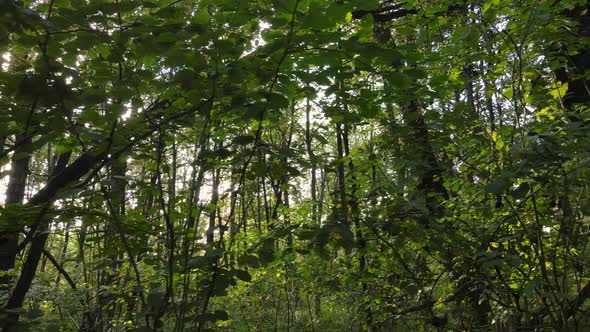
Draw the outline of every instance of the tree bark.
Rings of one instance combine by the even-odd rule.
[[[27,154],[26,156],[17,159],[13,159],[11,163],[11,173],[7,187],[5,204],[10,205],[22,205],[24,198],[30,158]],[[19,231],[21,227],[16,219],[13,225],[7,225],[3,227],[4,229],[0,230],[0,271],[7,272],[14,268],[18,247]],[[16,136],[16,141],[22,141],[22,144],[18,146],[14,152],[14,155],[21,155],[27,153],[28,146],[32,140],[24,134]],[[0,291],[9,291],[11,278],[7,276],[0,277]]]
[[[212,182],[213,180],[211,199],[209,209],[209,221],[208,228],[206,234],[206,240],[207,244],[212,245],[214,241],[215,220],[218,207],[217,206],[219,199],[219,190],[221,173],[221,169],[212,170]]]
[[[51,206],[51,202],[45,202],[42,206],[36,221],[37,227],[31,227],[30,234],[33,237],[31,243],[28,255],[24,263],[17,283],[5,307],[9,311],[2,325],[3,331],[7,332],[11,331],[15,331],[15,326],[18,321],[18,314],[10,311],[10,309],[20,308],[35,276],[39,261],[49,235],[47,231],[49,224],[44,215]],[[60,155],[54,170],[55,173],[64,172],[71,153],[65,153]],[[42,205],[37,200],[39,196],[35,195],[27,205]],[[52,176],[51,184],[58,176]],[[38,228],[36,232],[34,228]]]
[[[425,202],[428,214],[420,217],[419,222],[425,226],[429,225],[432,217],[440,215],[442,212],[440,205],[442,199],[447,199],[448,195],[447,191],[443,184],[444,180],[441,168],[431,145],[428,129],[425,123],[424,118],[419,109],[417,101],[412,101],[401,107],[406,123],[411,130],[410,143],[415,154],[419,165],[415,171],[418,179],[416,188],[419,199]]]
[[[306,149],[309,160],[311,164],[311,189],[310,187],[311,197],[312,211],[311,215],[312,223],[318,225],[320,224],[320,220],[318,218],[317,193],[317,172],[316,157],[312,145],[313,143],[311,135],[311,119],[310,115],[311,111],[311,103],[308,97],[306,100],[306,116],[305,135],[305,139]]]

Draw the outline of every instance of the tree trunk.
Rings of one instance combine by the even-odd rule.
[[[336,123],[337,156],[338,160],[337,173],[338,184],[337,197],[338,204],[337,215],[338,221],[343,223],[348,224],[348,209],[346,199],[345,169],[343,160],[344,154],[343,150],[342,129],[342,123]]]
[[[448,198],[448,194],[446,189],[443,184],[444,182],[442,171],[431,145],[428,129],[425,123],[424,118],[419,109],[417,101],[411,101],[402,106],[403,115],[407,125],[411,129],[410,140],[411,149],[414,151],[418,164],[415,173],[417,177],[416,195],[420,201],[424,202],[428,213],[421,216],[418,220],[421,224],[427,227],[430,225],[432,217],[440,216],[442,212],[440,204],[442,200]]]
[[[559,68],[555,71],[556,79],[563,84],[568,83],[568,89],[566,95],[562,97],[563,105],[567,110],[574,111],[576,106],[590,102],[590,82],[587,78],[587,72],[590,67],[590,46],[586,46],[581,49],[576,45],[571,49],[565,47],[556,52],[568,60],[567,65]],[[579,39],[590,37],[590,6],[587,2],[585,5],[577,6],[562,13],[566,17],[577,23],[577,31],[564,32],[573,34]],[[577,120],[574,115],[572,115],[572,120]]]
[[[109,261],[105,269],[98,272],[100,277],[99,287],[109,288],[114,283],[119,281],[116,279],[120,266],[119,260],[120,256],[123,252],[118,249],[121,244],[117,239],[117,229],[114,224],[125,214],[126,190],[126,180],[125,180],[127,165],[124,155],[112,162],[110,173],[111,187],[107,198],[112,206],[112,218],[109,222],[105,224],[104,233],[104,249],[108,249],[109,253],[105,257]],[[97,311],[95,314],[97,318],[97,330],[106,330],[110,328],[110,321],[112,321],[115,310],[111,306],[111,297],[109,292],[105,291],[99,293],[97,297]]]
[[[29,236],[32,236],[31,245],[26,259],[24,263],[17,283],[9,298],[5,308],[9,310],[12,309],[20,308],[35,276],[39,261],[49,235],[47,231],[49,226],[49,222],[45,216],[45,214],[50,207],[51,203],[45,202],[41,207],[41,209],[36,220],[31,228]],[[70,157],[71,153],[65,153],[60,155],[51,178],[50,184],[55,182],[59,175],[65,173],[67,163]],[[18,321],[18,313],[8,313],[2,325],[4,332],[15,331],[15,326]],[[29,202],[29,204],[39,205],[43,202],[36,201],[45,195],[37,193]]]
[[[213,180],[212,188],[211,199],[209,207],[209,221],[208,228],[206,234],[206,241],[208,245],[212,245],[214,241],[215,222],[216,214],[218,208],[217,206],[219,199],[219,190],[221,174],[221,169],[219,168],[212,171],[212,182]]]
[[[317,194],[317,172],[316,157],[313,151],[311,132],[311,121],[310,117],[311,109],[311,103],[308,97],[306,100],[306,114],[305,137],[305,141],[308,158],[311,164],[311,189],[310,187],[312,210],[311,214],[312,224],[320,225],[320,220],[318,219]]]
[[[11,165],[11,173],[8,184],[6,194],[6,205],[22,205],[24,198],[30,158],[28,154],[15,160],[14,156]],[[0,230],[0,271],[6,272],[14,268],[17,253],[19,233],[21,227],[16,219],[13,225],[7,225],[8,229]],[[23,142],[14,150],[14,155],[21,155],[27,153],[28,146],[31,142],[31,138],[26,138],[25,133],[16,137],[16,142]],[[5,276],[0,278],[0,291],[10,292],[10,287],[11,277]]]

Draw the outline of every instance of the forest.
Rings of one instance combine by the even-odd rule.
[[[583,0],[0,0],[0,331],[171,331],[310,331],[590,331],[590,2]]]

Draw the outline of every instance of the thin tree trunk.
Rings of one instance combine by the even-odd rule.
[[[104,270],[99,271],[100,278],[99,287],[108,288],[112,283],[117,282],[115,279],[120,267],[119,259],[122,252],[113,250],[119,247],[120,243],[117,239],[117,231],[113,223],[123,215],[125,214],[126,190],[126,180],[125,180],[127,165],[124,155],[120,157],[111,164],[110,174],[111,186],[108,198],[112,205],[112,221],[106,224],[104,230],[104,249],[109,248],[109,253],[106,257],[108,264]],[[99,330],[106,330],[110,328],[110,322],[113,318],[115,312],[114,308],[109,309],[111,300],[110,293],[105,291],[100,293],[97,298],[97,311],[95,314],[97,318],[97,324],[96,328]]]
[[[311,104],[308,97],[306,100],[306,116],[305,135],[305,139],[306,149],[311,166],[311,189],[310,187],[311,196],[312,212],[311,214],[312,224],[316,224],[319,225],[320,221],[318,218],[317,195],[317,174],[316,157],[313,151],[313,143],[311,135],[311,118],[310,120]]]
[[[319,193],[320,195],[318,203],[318,219],[320,223],[321,224],[322,224],[323,212],[324,203],[325,199],[326,185],[326,173],[324,168],[320,168],[320,178],[321,180],[320,185],[320,189]]]
[[[337,151],[338,164],[337,168],[338,190],[338,199],[339,207],[337,211],[338,213],[339,222],[344,222],[342,223],[348,224],[348,210],[346,198],[345,170],[344,162],[343,139],[342,124],[337,122],[336,127]]]
[[[179,318],[176,323],[175,330],[181,332],[185,329],[184,319],[186,314],[185,310],[188,300],[190,287],[191,273],[188,263],[191,255],[198,229],[198,220],[200,219],[201,209],[199,206],[200,195],[205,173],[205,152],[209,150],[207,149],[208,133],[208,119],[201,134],[199,144],[195,146],[194,154],[196,157],[191,172],[191,183],[188,201],[189,203],[188,212],[185,225],[185,236],[183,240],[183,246],[184,274],[181,300],[179,308]]]
[[[262,188],[261,183],[261,179],[259,178],[258,177],[257,181],[256,204],[257,202],[257,214],[256,225],[258,233],[259,234],[263,233],[262,232],[261,223],[262,225],[262,206],[261,193],[260,195]]]
[[[221,169],[219,168],[212,171],[212,182],[213,180],[211,199],[209,207],[209,221],[208,228],[206,234],[206,241],[208,245],[212,245],[214,241],[215,222],[216,214],[218,207],[217,205],[219,201],[219,189],[221,174]]]
[[[356,168],[352,160],[350,158],[348,163],[351,182],[352,182],[351,189],[350,208],[352,220],[355,227],[355,231],[356,241],[358,245],[359,253],[359,274],[362,279],[366,270],[367,260],[365,255],[366,247],[366,242],[361,228],[359,203],[356,198],[355,194],[358,189],[358,185],[356,182]],[[368,331],[371,331],[373,327],[373,314],[369,302],[364,302],[366,323]],[[350,149],[348,127],[344,125],[343,138],[344,150],[346,157],[350,157]],[[366,282],[362,281],[361,286],[364,294],[369,290]]]
[[[272,229],[272,226],[270,222],[270,210],[267,193],[266,186],[266,176],[263,176],[261,182],[262,180],[262,187],[263,199],[264,203],[265,217],[267,229],[267,231]]]

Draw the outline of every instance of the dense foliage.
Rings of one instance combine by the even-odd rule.
[[[393,1],[389,0],[0,0],[0,329],[7,331],[498,331],[587,330],[590,326],[590,187],[590,6],[586,0]]]

